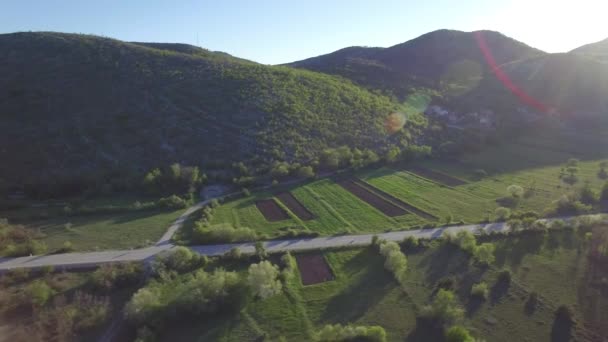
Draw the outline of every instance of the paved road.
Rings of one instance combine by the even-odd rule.
[[[105,251],[82,253],[72,253],[0,259],[0,271],[16,268],[39,268],[45,266],[53,266],[57,269],[83,269],[106,263],[133,261],[146,261],[154,258],[157,254],[175,247],[167,242],[150,247],[131,250]],[[289,251],[297,251],[347,246],[360,246],[370,244],[373,234],[350,235],[282,240],[264,241],[265,249],[270,253]],[[413,236],[423,239],[431,239],[440,237],[446,231],[455,233],[462,230],[466,230],[476,233],[482,230],[502,232],[508,229],[507,224],[503,223],[493,223],[482,225],[468,225],[445,227],[430,229],[393,232],[377,234],[380,238],[395,241],[399,241],[409,236]],[[222,255],[237,246],[243,253],[251,253],[255,251],[254,243],[238,243],[231,244],[192,246],[192,249],[203,255],[212,256]]]

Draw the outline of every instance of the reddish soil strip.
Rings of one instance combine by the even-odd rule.
[[[305,254],[303,255],[296,255],[296,259],[300,272],[303,285],[308,285],[320,283],[333,280],[334,276],[323,255],[319,254]]]
[[[264,200],[260,200],[256,201],[256,206],[259,211],[263,214],[266,220],[271,222],[285,220],[289,218],[289,215],[272,199],[268,199]]]
[[[301,203],[289,192],[284,192],[275,196],[282,202],[287,206],[290,210],[302,220],[305,221],[313,219],[315,216]]]
[[[360,186],[366,189],[371,192],[375,193],[390,200],[392,202],[407,210],[408,211],[413,213],[423,218],[430,220],[436,220],[437,218],[435,216],[415,207],[408,203],[371,185],[370,184],[360,180],[355,182]]]
[[[412,172],[424,178],[426,178],[444,185],[450,186],[454,186],[463,185],[467,183],[462,180],[440,172],[434,170],[415,166],[408,168],[408,171]]]
[[[337,183],[342,187],[356,196],[360,199],[364,201],[380,211],[387,216],[392,217],[404,215],[408,213],[406,210],[392,203],[372,192],[368,189],[358,184],[351,180],[347,180]]]

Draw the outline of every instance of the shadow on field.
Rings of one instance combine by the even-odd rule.
[[[456,274],[458,275],[467,273],[469,269],[469,256],[463,252],[457,247],[451,244],[443,244],[422,259],[419,266],[426,269],[426,282],[433,284],[439,280],[451,274]]]
[[[495,254],[496,260],[495,262],[498,267],[503,267],[506,263],[515,268],[521,264],[524,257],[529,254],[537,254],[542,248],[545,241],[545,235],[541,233],[532,232],[530,233],[521,235],[515,238],[501,239],[503,240],[496,244],[496,250]]]
[[[418,317],[416,321],[416,326],[414,330],[406,337],[405,341],[408,342],[442,342],[446,341],[444,334],[444,328],[440,322],[436,320]]]
[[[343,323],[352,322],[363,316],[368,310],[382,299],[389,291],[395,287],[395,283],[390,274],[385,270],[380,256],[370,258],[370,253],[364,250],[345,264],[343,269],[347,273],[355,273],[355,275],[351,280],[350,285],[339,294],[331,299],[322,315],[321,320],[334,323]],[[362,265],[368,266],[362,269]]]

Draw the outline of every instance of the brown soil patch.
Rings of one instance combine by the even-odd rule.
[[[337,183],[351,193],[380,211],[387,216],[392,217],[404,215],[408,213],[406,210],[392,203],[381,197],[375,193],[357,183],[352,180],[347,180]]]
[[[449,186],[457,186],[466,184],[466,182],[462,180],[440,172],[433,170],[421,167],[414,166],[407,169],[407,170],[420,176],[431,180],[444,185]]]
[[[279,200],[285,204],[292,212],[302,220],[305,221],[313,219],[315,216],[300,202],[289,192],[285,192],[277,195],[276,196]]]
[[[360,180],[359,179],[356,183],[362,187],[370,191],[378,194],[388,199],[392,202],[407,210],[408,211],[428,220],[436,220],[437,218],[435,216],[415,207],[408,203],[402,200],[371,185],[370,184]]]
[[[333,280],[334,276],[323,255],[319,254],[304,254],[302,255],[296,255],[296,259],[300,272],[303,285],[308,285],[320,283]]]
[[[271,222],[285,220],[289,218],[288,214],[276,203],[274,199],[267,199],[265,200],[260,200],[256,201],[256,206],[259,211],[263,214],[266,220]]]

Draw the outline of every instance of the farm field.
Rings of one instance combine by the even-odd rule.
[[[160,341],[255,341],[264,335],[268,340],[310,341],[314,333],[327,324],[381,325],[386,331],[388,341],[443,341],[440,327],[425,325],[417,318],[425,305],[430,303],[439,287],[450,288],[455,292],[458,304],[465,312],[458,324],[468,327],[473,336],[489,341],[556,341],[551,334],[561,326],[555,324],[555,310],[563,304],[572,308],[577,324],[570,333],[579,341],[594,341],[601,334],[608,334],[602,324],[608,311],[608,298],[595,283],[608,271],[595,269],[587,257],[588,250],[583,234],[570,229],[544,234],[493,239],[497,249],[495,263],[487,268],[475,265],[467,254],[452,244],[432,243],[428,246],[404,251],[408,259],[408,269],[403,288],[398,285],[391,273],[384,269],[384,259],[374,247],[301,255],[306,258],[325,258],[334,275],[333,280],[305,286],[300,275],[287,282],[282,293],[264,300],[252,300],[236,315],[195,325],[173,325],[162,333]],[[486,300],[478,300],[471,296],[471,286],[484,281],[490,290]],[[498,280],[500,272],[506,269],[512,273],[512,281],[506,285]],[[538,294],[538,303],[532,310],[527,301],[533,292]],[[565,276],[573,280],[566,286],[562,283]]]
[[[574,193],[586,183],[597,192],[607,180],[599,175],[600,163],[608,159],[608,151],[600,147],[608,145],[608,135],[595,131],[583,131],[579,133],[545,130],[532,130],[516,137],[508,143],[484,148],[481,152],[463,155],[459,160],[425,160],[410,164],[397,164],[376,169],[355,172],[352,178],[341,177],[340,181],[325,179],[288,189],[292,195],[314,218],[307,221],[299,218],[297,213],[287,210],[288,219],[272,222],[266,221],[253,204],[257,200],[273,198],[281,203],[279,196],[268,192],[226,203],[219,207],[212,224],[229,223],[238,227],[248,227],[272,237],[280,235],[282,230],[292,227],[302,227],[323,235],[409,229],[431,223],[442,224],[462,222],[477,223],[495,219],[495,210],[504,205],[499,200],[508,195],[507,188],[513,184],[524,188],[525,194],[511,210],[536,212],[540,215],[545,215],[563,195]],[[559,178],[568,161],[573,158],[579,159],[576,175],[577,181],[572,185]],[[282,203],[285,208],[290,206],[286,203]],[[481,169],[486,174],[480,176]]]

